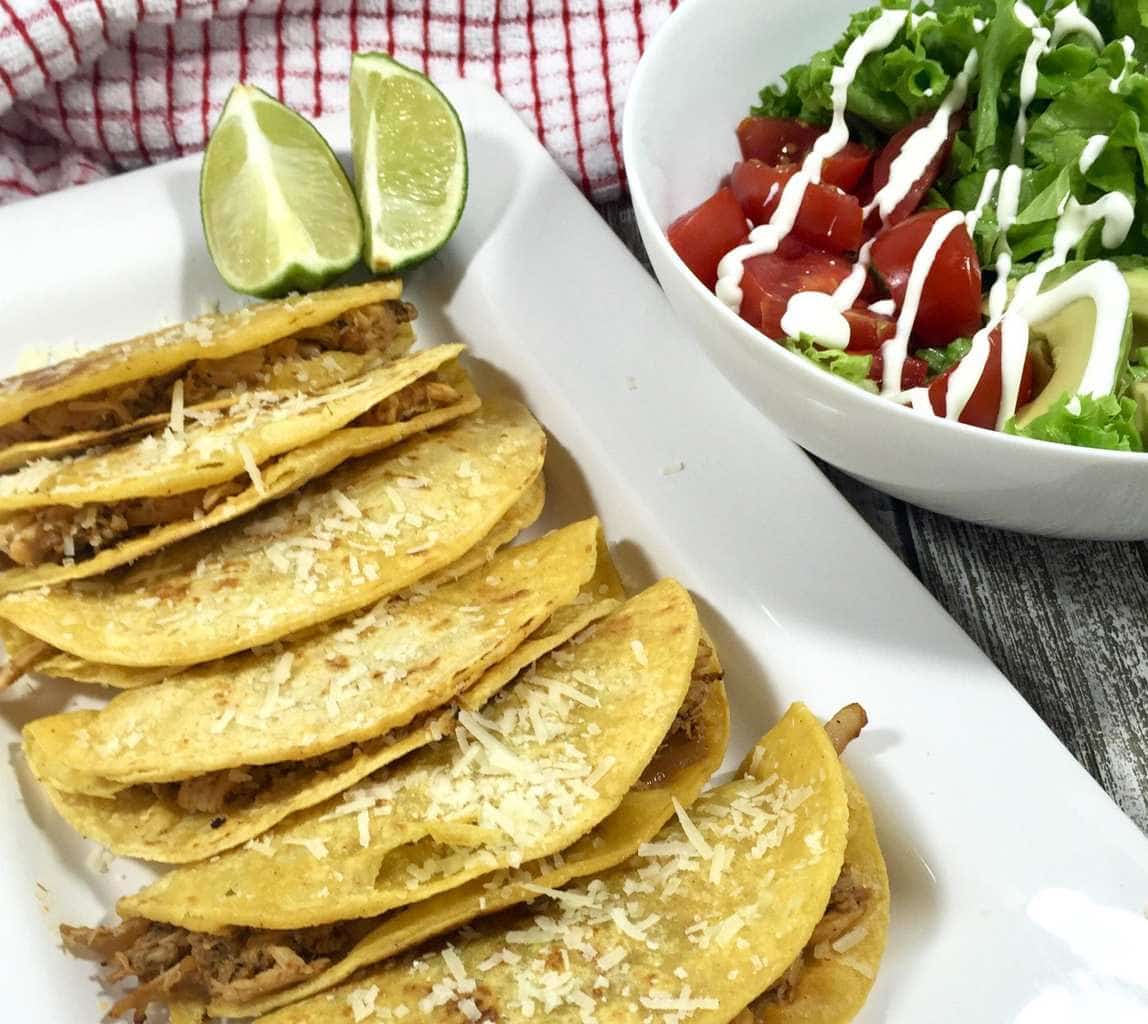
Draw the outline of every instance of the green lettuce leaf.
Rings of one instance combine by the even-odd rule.
[[[946,371],[960,361],[968,352],[971,348],[972,342],[970,338],[958,338],[943,348],[926,348],[917,350],[914,355],[923,360],[927,365],[930,377],[934,377]]]
[[[890,136],[909,122],[937,108],[978,39],[972,18],[987,15],[994,6],[991,0],[970,0],[964,3],[937,4],[937,17],[922,18],[914,25],[906,24],[888,49],[865,58],[848,92],[847,111],[853,123],[854,134],[875,142],[874,133]],[[844,35],[833,48],[816,53],[806,64],[798,65],[783,74],[781,84],[764,87],[752,112],[757,115],[798,119],[815,125],[828,125],[832,112],[830,76],[850,43],[882,13],[883,7],[873,7],[854,14]],[[888,8],[905,9],[908,3],[889,0]]]
[[[798,339],[786,338],[784,344],[789,350],[804,356],[819,367],[868,391],[876,393],[877,389],[876,383],[868,379],[872,363],[872,355],[849,353],[844,350],[821,348],[810,338],[804,335]]]
[[[1023,427],[1017,427],[1014,417],[1005,424],[1006,433],[1069,445],[1102,449],[1140,452],[1144,450],[1141,436],[1136,425],[1137,405],[1132,399],[1108,395],[1101,398],[1086,396],[1070,396],[1065,394],[1048,411]],[[1078,412],[1069,411],[1069,403],[1078,403]]]

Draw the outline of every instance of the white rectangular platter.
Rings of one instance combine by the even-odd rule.
[[[894,911],[886,960],[862,1020],[872,1023],[1146,1021],[1148,1012],[1148,842],[1081,769],[1006,681],[851,510],[808,460],[731,390],[685,335],[656,286],[495,93],[461,83],[448,88],[469,134],[471,199],[458,232],[443,254],[411,275],[407,293],[420,309],[419,335],[429,341],[463,340],[483,388],[522,396],[551,433],[547,527],[598,511],[630,585],[673,574],[692,589],[725,663],[734,715],[729,767],[793,699],[803,699],[824,716],[853,699],[866,705],[872,724],[847,756],[871,798],[891,873]],[[22,346],[115,340],[200,313],[209,303],[238,304],[216,275],[202,243],[197,206],[198,159],[192,158],[0,210],[0,369],[11,369]],[[5,982],[3,1021],[96,1023],[103,1009],[91,966],[63,956],[55,930],[60,920],[92,924],[143,877],[140,866],[117,860],[102,874],[93,863],[93,845],[72,835],[40,797],[22,765],[18,742],[21,723],[76,699],[67,686],[22,684],[0,701],[0,733],[9,755],[0,780],[0,955]],[[348,131],[340,118],[322,126],[333,145],[345,148]]]

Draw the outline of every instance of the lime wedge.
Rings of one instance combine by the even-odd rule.
[[[267,297],[320,287],[356,264],[362,245],[362,225],[352,188],[338,160],[320,134],[306,119],[255,87],[238,84],[232,90],[207,145],[200,177],[200,206],[205,238],[213,261],[227,284],[238,292]]]
[[[359,202],[366,225],[365,262],[375,272],[394,272],[428,258],[447,242],[459,222],[465,202],[467,187],[467,163],[465,137],[457,114],[445,96],[429,79],[379,52],[353,56],[350,83],[352,146]]]

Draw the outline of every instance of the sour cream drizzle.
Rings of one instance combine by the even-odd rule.
[[[1124,53],[1125,63],[1119,75],[1113,79],[1109,86],[1110,93],[1116,94],[1119,90],[1121,83],[1128,73],[1129,65],[1134,53],[1135,44],[1133,39],[1129,36],[1124,36],[1120,41]]]
[[[1108,136],[1103,134],[1094,134],[1088,139],[1079,159],[1078,166],[1082,174],[1086,173],[1093,165],[1104,149],[1108,141]]]
[[[1096,46],[1101,51],[1105,45],[1103,37],[1097,26],[1079,9],[1078,4],[1074,0],[1055,14],[1050,47],[1055,47],[1064,37],[1076,33],[1086,35]]]
[[[1028,110],[1036,94],[1039,60],[1068,35],[1080,32],[1102,49],[1104,37],[1074,2],[1057,12],[1050,33],[1023,0],[1016,0],[1012,13],[1032,34],[1020,72],[1019,109],[1007,167],[988,171],[973,210],[948,212],[935,222],[913,261],[894,336],[883,344],[882,394],[906,402],[919,412],[933,413],[927,388],[900,390],[903,368],[924,285],[942,244],[962,224],[971,235],[995,192],[997,220],[1004,244],[995,264],[997,278],[988,296],[988,324],[973,336],[971,349],[949,376],[946,394],[946,417],[958,419],[981,379],[991,351],[990,334],[1001,328],[1002,392],[996,425],[999,430],[1015,411],[1028,344],[1029,324],[1047,319],[1074,302],[1087,297],[1097,306],[1091,353],[1077,394],[1109,394],[1116,376],[1129,299],[1127,284],[1113,263],[1099,260],[1043,294],[1040,289],[1049,273],[1062,266],[1091,226],[1102,221],[1101,243],[1108,249],[1122,244],[1133,222],[1134,208],[1126,196],[1114,191],[1085,206],[1070,197],[1062,209],[1054,236],[1052,253],[1017,283],[1010,302],[1007,285],[1013,262],[1005,236],[1018,215]],[[820,182],[823,163],[849,143],[845,112],[848,90],[865,58],[888,47],[908,19],[913,26],[931,14],[911,15],[902,10],[885,10],[851,43],[831,78],[833,113],[830,127],[817,139],[799,171],[788,180],[772,218],[750,232],[748,242],[731,250],[720,260],[715,293],[736,312],[742,301],[741,279],[746,259],[773,252],[793,229],[807,185]],[[964,106],[978,63],[978,53],[973,49],[932,119],[909,138],[891,165],[889,180],[863,212],[867,218],[876,209],[883,222],[899,205],[947,139],[950,118]],[[850,326],[842,314],[856,303],[868,274],[871,241],[862,246],[853,269],[831,295],[813,292],[796,293],[789,301],[781,326],[789,336],[809,335],[828,348],[847,348]],[[1087,172],[1108,143],[1105,135],[1091,136],[1079,160],[1080,171]],[[1109,87],[1116,93],[1133,53],[1133,40],[1122,38],[1127,66]],[[892,313],[892,303],[878,302],[869,307],[875,312]]]
[[[733,249],[723,257],[718,266],[718,278],[715,291],[719,299],[736,312],[740,307],[742,299],[740,284],[745,261],[755,256],[774,252],[783,239],[792,231],[807,185],[819,182],[824,160],[840,151],[849,141],[845,112],[848,90],[865,58],[888,47],[907,20],[908,11],[886,9],[849,46],[831,77],[833,112],[830,128],[819,138],[798,171],[787,181],[777,208],[768,223],[756,227],[750,233],[748,242]]]

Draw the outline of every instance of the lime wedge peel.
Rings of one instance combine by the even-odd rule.
[[[366,227],[364,262],[376,273],[393,273],[427,259],[444,245],[458,225],[466,201],[468,168],[465,138],[457,113],[441,91],[425,76],[406,67],[382,53],[366,53],[353,56],[350,89],[352,140],[357,192]]]
[[[304,118],[256,87],[238,84],[232,90],[210,138],[201,166],[200,203],[205,238],[213,261],[227,284],[238,292],[265,297],[320,288],[356,264],[362,247],[363,231],[355,194],[338,160],[318,131]]]

